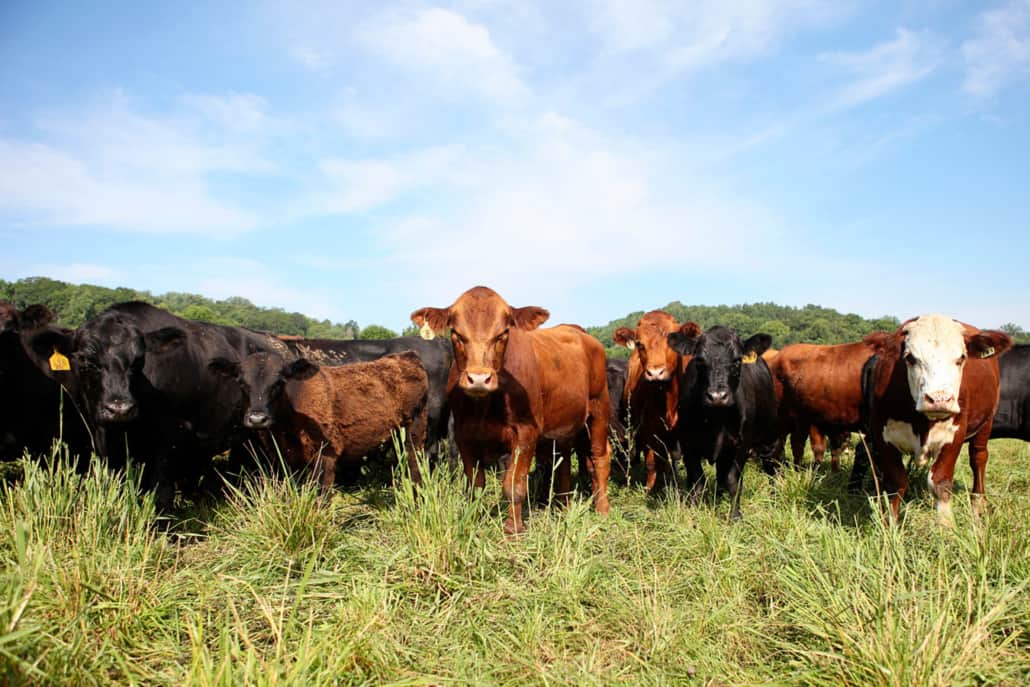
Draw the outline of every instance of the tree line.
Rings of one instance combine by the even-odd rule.
[[[32,277],[10,282],[0,279],[0,299],[12,302],[20,307],[40,302],[55,311],[61,325],[75,328],[115,303],[133,300],[145,301],[188,319],[199,320],[309,338],[380,339],[397,337],[399,333],[374,323],[362,328],[353,320],[342,323],[314,319],[301,313],[260,307],[241,297],[216,300],[195,294],[172,292],[159,295],[126,287],[110,288],[87,284],[77,285],[43,277]],[[855,314],[843,314],[833,309],[812,305],[799,308],[768,303],[711,306],[687,305],[675,301],[662,308],[681,322],[692,320],[707,328],[716,324],[732,327],[743,337],[762,332],[772,335],[775,348],[797,342],[831,344],[857,341],[872,331],[897,329],[899,319],[888,316],[869,320]],[[603,343],[611,356],[628,357],[629,350],[614,344],[613,332],[622,325],[633,329],[644,311],[637,311],[602,326],[588,327],[587,331]],[[999,327],[1020,343],[1030,343],[1030,333],[1012,322]],[[417,327],[408,326],[401,335],[417,335]]]
[[[693,305],[687,306],[677,300],[662,308],[680,322],[695,321],[704,329],[719,324],[733,328],[744,338],[762,332],[772,336],[774,348],[779,348],[792,343],[836,344],[858,341],[867,334],[877,330],[894,331],[900,324],[898,318],[890,316],[868,319],[852,313],[845,314],[832,309],[810,304],[803,307],[784,306],[771,303],[707,306]],[[604,325],[586,329],[604,344],[609,356],[628,357],[629,350],[614,343],[613,334],[620,326],[634,329],[644,311],[638,311]],[[1015,324],[1009,323],[999,327],[1020,343],[1030,343],[1030,333]]]

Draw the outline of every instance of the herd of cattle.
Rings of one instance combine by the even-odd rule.
[[[689,493],[697,497],[703,483],[702,459],[715,462],[717,491],[730,497],[733,517],[740,517],[740,480],[748,455],[755,455],[770,474],[781,465],[787,436],[797,462],[808,438],[819,463],[829,443],[834,470],[851,431],[863,432],[869,441],[858,445],[850,485],[859,490],[871,460],[895,519],[909,479],[902,455],[911,454],[918,465],[933,460],[928,477],[940,522],[950,524],[954,468],[963,443],[969,443],[974,512],[982,510],[989,437],[1030,438],[1030,346],[1017,346],[1002,332],[978,329],[937,314],[914,318],[892,333],[876,332],[855,343],[831,346],[794,344],[775,352],[766,333],[741,340],[732,329],[678,322],[662,310],[645,313],[634,329],[617,329],[615,341],[633,350],[629,360],[606,359],[603,345],[575,324],[539,329],[549,313],[540,307],[513,308],[491,289],[475,286],[446,308],[421,308],[410,315],[423,335],[380,341],[345,341],[280,337],[251,329],[187,320],[139,301],[114,305],[74,331],[56,326],[49,308],[0,303],[0,455],[47,454],[59,435],[76,456],[100,455],[116,470],[131,456],[143,463],[142,481],[163,507],[170,503],[176,488],[193,489],[213,470],[213,457],[227,452],[236,466],[249,458],[248,442],[296,467],[310,466],[325,489],[390,444],[392,433],[401,428],[413,480],[420,481],[416,456],[423,448],[434,461],[453,440],[470,485],[482,488],[488,466],[502,465],[507,534],[521,532],[531,464],[551,478],[559,499],[571,494],[571,453],[578,455],[581,475],[600,514],[609,511],[607,488],[612,459],[611,436],[626,437],[644,459],[647,491],[655,493],[670,480],[676,455],[683,456]]]

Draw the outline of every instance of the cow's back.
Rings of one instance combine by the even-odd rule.
[[[286,391],[292,410],[288,431],[298,432],[309,456],[323,440],[336,455],[349,458],[361,458],[389,440],[391,431],[401,427],[411,427],[423,436],[412,437],[416,445],[424,441],[426,403],[428,380],[421,362],[414,352],[384,356],[374,361],[334,367],[322,367],[311,379],[288,382]]]
[[[604,397],[604,413],[607,418],[609,410],[605,351],[600,342],[575,325],[560,325],[529,332],[538,377],[536,381],[541,394],[540,423],[542,436],[552,439],[567,438],[581,429],[589,414],[588,401]]]
[[[862,404],[862,367],[874,352],[865,344],[860,342],[840,345],[793,344],[782,348],[770,364],[775,390],[784,412],[792,416],[814,422],[841,425],[855,425],[859,423]]]

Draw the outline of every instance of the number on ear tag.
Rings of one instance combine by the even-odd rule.
[[[989,347],[981,353],[980,358],[987,358],[991,357],[995,355],[995,347]]]
[[[741,363],[746,364],[753,364],[757,361],[757,357],[758,357],[756,352],[753,351],[742,357]]]
[[[419,330],[419,334],[423,339],[427,340],[431,340],[435,338],[435,335],[428,323],[428,321],[425,321]]]
[[[68,358],[62,354],[55,348],[53,353],[49,359],[49,364],[52,371],[70,371],[70,362]]]

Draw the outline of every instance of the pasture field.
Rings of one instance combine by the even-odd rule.
[[[153,502],[102,468],[80,478],[71,469],[22,461],[23,476],[7,481],[0,495],[0,681],[5,684],[304,685],[495,685],[1030,685],[1030,444],[995,440],[988,470],[989,516],[981,523],[972,522],[966,492],[972,478],[964,458],[957,472],[956,529],[937,529],[923,472],[916,472],[902,526],[885,529],[874,501],[845,494],[846,474],[789,470],[770,480],[752,463],[744,474],[743,523],[727,523],[728,504],[689,506],[675,492],[650,500],[638,484],[612,486],[612,516],[599,518],[582,499],[565,509],[533,508],[527,535],[514,542],[502,539],[497,476],[482,496],[468,498],[461,474],[437,469],[417,496],[403,479],[396,488],[367,484],[324,501],[312,483],[254,476],[221,501],[187,506],[163,527],[154,527]]]

